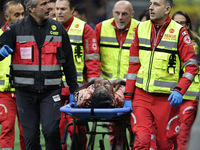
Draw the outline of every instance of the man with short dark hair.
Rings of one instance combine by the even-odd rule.
[[[179,110],[179,106],[182,102],[183,96],[194,79],[195,76],[198,72],[198,66],[192,42],[186,29],[171,19],[169,15],[172,8],[172,0],[150,0],[149,10],[150,14],[150,20],[140,23],[137,28],[130,49],[129,69],[128,74],[129,78],[127,79],[125,91],[125,101],[132,101],[132,104],[128,107],[133,107],[131,122],[132,130],[135,134],[134,149],[149,149],[151,140],[152,126],[153,122],[155,122],[156,128],[156,138],[157,148],[170,150],[174,149],[174,135],[178,133],[179,126],[175,126],[173,128],[174,121],[177,118],[176,114]],[[182,72],[183,65],[185,68],[185,72]],[[174,130],[170,129],[174,128]]]

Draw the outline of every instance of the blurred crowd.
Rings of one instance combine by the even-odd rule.
[[[74,0],[79,6],[80,4],[83,10],[83,13],[85,13],[87,18],[87,22],[96,25],[96,24],[112,17],[112,12],[109,10],[112,10],[113,4],[118,0]],[[140,20],[140,16],[143,12],[143,10],[147,9],[149,5],[149,1],[147,0],[128,0],[132,3],[135,13],[134,18],[138,20]],[[188,6],[184,6],[182,10],[183,10],[189,14],[193,23],[194,30],[198,33],[199,37],[200,35],[200,14],[197,13],[199,12],[191,13],[191,12]],[[1,0],[0,3],[0,26],[3,26],[4,22],[5,24],[5,19],[4,19],[2,10],[3,4],[8,0]],[[176,11],[176,4],[173,10],[172,8],[172,12],[173,11],[171,14]],[[193,5],[191,0],[191,2],[191,8]],[[18,0],[21,1],[23,3],[24,0]]]

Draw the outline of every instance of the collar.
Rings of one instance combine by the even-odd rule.
[[[69,19],[65,22],[63,24],[64,27],[66,28],[70,26],[74,18],[73,14],[70,19]]]
[[[4,25],[1,29],[3,30],[1,31],[5,31],[9,26],[7,20]]]
[[[154,23],[151,19],[152,24],[154,25],[155,29],[160,29],[162,26],[165,27],[169,24],[171,20],[170,16],[168,16],[164,22],[163,24],[158,24]]]
[[[49,19],[44,20],[43,24],[42,25],[38,25],[38,24],[35,19],[34,17],[33,19],[33,16],[29,14],[28,17],[30,20],[32,24],[33,25],[39,27],[43,26],[47,24],[47,20]]]
[[[124,31],[130,30],[129,29],[131,23],[131,19],[129,22],[123,30]],[[115,20],[112,20],[114,21],[110,24],[117,30],[119,30],[117,27],[116,22],[115,24]]]

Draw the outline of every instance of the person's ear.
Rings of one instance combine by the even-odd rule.
[[[165,14],[169,14],[171,11],[171,7],[170,6],[166,6],[165,10],[166,8]]]
[[[8,14],[4,14],[4,16],[7,22],[9,19],[9,15]]]

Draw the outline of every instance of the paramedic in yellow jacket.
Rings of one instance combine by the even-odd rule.
[[[183,96],[193,81],[198,71],[198,66],[193,46],[187,30],[171,19],[169,15],[171,11],[173,0],[150,0],[149,10],[150,14],[150,20],[139,24],[136,30],[130,50],[130,58],[128,74],[129,77],[126,82],[125,95],[125,101],[132,101],[131,105],[126,107],[133,107],[131,118],[131,122],[132,130],[135,134],[134,149],[149,149],[151,141],[152,125],[155,121],[157,131],[156,134],[156,141],[158,149],[174,149],[173,136],[166,128],[169,122],[175,113],[175,109],[179,110],[179,106],[182,102]],[[183,74],[181,68],[183,62],[186,71]]]
[[[177,140],[177,146],[178,150],[185,150],[187,146],[187,142],[189,137],[191,127],[195,119],[196,115],[198,102],[200,95],[200,80],[199,82],[200,70],[197,75],[195,77],[193,83],[192,83],[183,97],[183,101],[180,107],[180,114],[179,112],[180,120],[180,128]],[[192,26],[191,21],[188,15],[188,14],[183,11],[178,11],[173,14],[172,19],[183,26],[187,29],[193,44],[194,48],[196,54],[198,54],[200,46],[200,41],[198,37],[192,30]]]
[[[134,13],[133,8],[131,3],[127,1],[118,1],[115,5],[113,9],[113,14],[114,18],[109,19],[102,22],[96,25],[95,32],[97,38],[97,42],[99,46],[100,50],[100,56],[101,60],[100,64],[101,68],[101,77],[105,79],[117,78],[126,79],[127,74],[128,70],[129,60],[129,50],[135,31],[135,29],[139,21],[133,19]]]
[[[73,16],[73,14],[75,7],[75,1],[69,0],[57,0],[56,3],[55,8],[56,16],[56,20],[62,23],[67,32],[69,36],[73,52],[74,60],[75,66],[76,64],[77,78],[78,84],[80,85],[95,78],[99,78],[100,74],[100,71],[99,48],[96,41],[94,32],[92,28],[85,22]],[[69,94],[68,89],[68,87],[65,83],[65,88],[62,89],[62,100],[64,101],[67,99],[69,99],[71,103],[73,100],[73,93]],[[61,113],[61,118],[60,127],[61,135],[62,137],[63,133],[66,122],[64,113]],[[84,147],[86,147],[86,136],[85,136],[81,139],[83,139]],[[74,136],[72,134],[73,128],[69,127],[70,136]],[[72,119],[68,118],[68,122],[72,121],[70,120]]]
[[[128,1],[124,1],[120,0],[120,1],[116,2],[113,8],[113,18],[104,21],[96,25],[95,32],[97,40],[98,45],[100,49],[100,59],[101,75],[100,73],[101,78],[108,79],[116,78],[117,79],[126,79],[127,77],[129,62],[129,51],[134,34],[139,21],[133,19],[134,15],[134,12],[132,4]],[[117,148],[122,149],[122,143],[120,139],[118,139],[117,146]],[[112,145],[113,140],[113,136],[110,136],[110,144]],[[113,130],[117,130],[119,129],[115,129]]]
[[[10,69],[9,65],[11,64],[11,55],[10,55],[2,61],[0,63],[0,123],[2,127],[1,126],[0,145],[1,149],[14,149],[15,133],[15,120],[17,113],[16,98],[15,93],[15,89],[11,87],[10,82],[9,84],[9,79],[8,75],[10,74]],[[0,35],[13,23],[24,17],[24,9],[21,3],[20,3],[13,1],[9,1],[4,5],[3,10],[6,21],[5,25],[0,29]],[[21,150],[25,150],[25,143],[24,139],[21,125],[18,118],[18,122],[20,133],[20,144]]]

